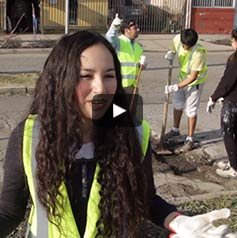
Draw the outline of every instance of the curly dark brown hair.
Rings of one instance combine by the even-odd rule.
[[[30,110],[30,114],[37,114],[42,126],[41,127],[39,142],[36,155],[37,163],[38,188],[37,193],[40,201],[47,212],[49,219],[56,216],[59,227],[61,219],[57,209],[63,206],[59,198],[63,194],[60,194],[59,188],[62,183],[70,172],[72,161],[70,157],[70,148],[75,145],[80,148],[82,144],[81,137],[82,129],[76,93],[76,88],[80,78],[80,56],[83,51],[89,47],[96,44],[103,44],[111,53],[114,60],[117,82],[117,87],[116,94],[123,94],[124,92],[121,83],[120,65],[116,53],[108,41],[100,34],[87,31],[79,31],[65,36],[56,44],[56,45],[47,59],[42,73],[36,84],[36,88],[33,102]],[[101,198],[99,205],[100,213],[100,217],[97,223],[98,235],[102,235],[105,237],[136,237],[136,231],[142,221],[146,216],[147,207],[146,200],[146,180],[142,165],[142,154],[141,147],[134,127],[119,127],[116,123],[112,126],[108,127],[96,127],[94,134],[95,158],[100,166],[100,170],[98,180],[101,186],[100,194]],[[124,107],[128,108],[124,99]]]

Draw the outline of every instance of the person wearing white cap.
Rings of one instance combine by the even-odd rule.
[[[106,34],[106,38],[113,46],[117,53],[121,65],[122,81],[122,85],[127,93],[132,94],[136,85],[136,82],[139,71],[140,66],[143,65],[142,68],[146,68],[146,64],[142,60],[144,59],[142,46],[136,41],[139,35],[140,30],[135,20],[131,19],[126,22],[119,18],[118,13],[117,13],[114,18],[109,29]]]

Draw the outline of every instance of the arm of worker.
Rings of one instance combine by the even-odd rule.
[[[228,97],[226,98],[231,97],[229,98],[233,99],[237,100],[236,92],[237,88],[237,72],[236,74],[237,61],[235,60],[228,64],[220,81],[214,92],[209,98],[206,108],[206,112],[211,113],[212,113],[213,110],[216,102],[218,102],[222,107],[225,98]]]
[[[177,84],[179,89],[187,86],[196,80],[198,76],[199,72],[200,71],[197,71],[191,70],[191,73],[189,77]]]
[[[123,19],[120,19],[118,15],[118,13],[116,13],[115,17],[112,22],[109,29],[106,33],[105,35],[107,40],[110,42],[115,49],[119,46],[119,38],[118,38],[120,30],[121,25],[123,21]]]
[[[193,71],[192,69],[190,76],[184,80],[177,84],[170,85],[166,85],[165,88],[165,92],[166,94],[178,91],[180,89],[187,86],[196,80],[198,76],[199,71]]]
[[[193,63],[191,66],[191,72],[188,78],[185,79],[177,84],[169,85],[170,86],[166,85],[165,88],[165,93],[170,93],[178,91],[180,89],[189,85],[196,80],[200,71],[205,67],[206,61],[205,55],[201,52],[195,52],[193,56]]]
[[[229,64],[225,70],[223,75],[219,83],[211,97],[214,103],[215,102],[220,98],[222,97],[224,98],[232,92],[232,90],[234,94],[237,91],[233,90],[237,88],[237,70],[236,72],[237,64],[237,59],[236,61]]]
[[[166,59],[170,61],[173,61],[175,57],[176,53],[176,49],[175,44],[176,38],[180,37],[180,35],[176,35],[172,41],[171,45],[170,45],[169,49],[166,53],[164,57]]]
[[[4,237],[11,233],[24,218],[29,196],[28,188],[27,188],[25,175],[23,167],[22,156],[22,141],[23,135],[24,123],[22,123],[14,130],[10,136],[6,152],[4,168],[4,172],[3,185],[1,193],[0,202],[0,237]]]

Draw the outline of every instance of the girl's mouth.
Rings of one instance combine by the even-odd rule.
[[[107,101],[103,99],[94,99],[90,102],[92,103],[92,107],[93,111],[95,111],[99,110],[103,108],[107,105]]]

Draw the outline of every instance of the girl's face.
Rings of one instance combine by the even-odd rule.
[[[237,40],[234,39],[236,38],[231,38],[231,44],[233,49],[236,50],[237,50]]]
[[[83,118],[98,120],[103,116],[109,107],[112,102],[113,97],[107,97],[103,94],[110,94],[114,95],[116,91],[117,87],[117,82],[113,57],[109,50],[102,44],[96,44],[84,50],[81,55],[80,62],[81,60],[80,78],[79,82],[76,88],[76,92],[80,110]],[[98,95],[102,95],[99,97],[94,97]]]

